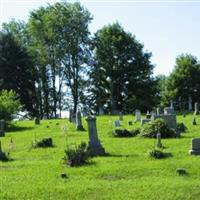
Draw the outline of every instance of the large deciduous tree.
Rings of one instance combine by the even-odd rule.
[[[177,102],[177,105],[179,109],[187,109],[188,105],[188,100],[193,102],[200,102],[200,95],[199,97],[200,89],[200,65],[196,57],[193,56],[189,54],[182,54],[176,58],[176,62],[174,70],[172,72],[166,81],[166,85],[164,94],[162,100],[165,105],[168,104],[171,99],[172,99]]]
[[[154,99],[155,89],[153,80],[152,75],[153,66],[150,61],[151,53],[145,52],[143,49],[143,45],[136,40],[135,36],[129,33],[125,32],[123,28],[117,22],[111,25],[105,26],[95,34],[94,42],[95,50],[95,63],[92,70],[91,74],[91,78],[93,81],[91,90],[93,94],[93,99],[95,96],[95,104],[98,108],[106,105],[110,107],[112,114],[117,110],[122,110],[128,112],[132,111],[138,107],[144,110],[149,108],[154,105]]]

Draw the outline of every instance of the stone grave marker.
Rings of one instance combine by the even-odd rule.
[[[164,115],[173,114],[174,114],[174,108],[169,107],[165,107],[164,110]]]
[[[192,142],[191,150],[189,150],[189,154],[192,155],[200,155],[200,138],[194,138],[193,137]]]
[[[196,101],[195,106],[195,110],[194,115],[198,115],[198,103]]]
[[[0,137],[4,137],[5,135],[5,120],[0,120]]]
[[[91,156],[105,155],[105,150],[101,144],[100,139],[99,141],[97,132],[96,123],[96,117],[90,116],[89,115],[86,119],[87,123],[88,123],[89,139],[89,148]]]
[[[162,148],[161,138],[161,134],[159,133],[157,133],[157,146],[158,148]]]
[[[141,111],[137,109],[135,111],[135,121],[141,121]]]
[[[119,114],[119,120],[122,121],[123,121],[123,115],[121,111]]]
[[[115,128],[116,127],[120,127],[121,125],[119,120],[118,120],[114,121]]]

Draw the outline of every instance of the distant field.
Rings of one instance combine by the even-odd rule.
[[[10,154],[14,161],[4,163],[0,162],[0,200],[67,200],[84,199],[90,200],[115,199],[156,200],[200,200],[200,156],[190,156],[188,153],[191,143],[191,138],[196,137],[200,137],[200,115],[197,119],[197,126],[192,126],[192,115],[189,115],[184,118],[180,115],[177,122],[183,122],[188,128],[187,133],[184,133],[181,138],[175,139],[163,139],[162,142],[165,147],[164,151],[171,152],[173,156],[169,158],[158,160],[154,160],[148,156],[148,152],[154,148],[156,140],[137,137],[133,138],[115,138],[108,134],[112,129],[110,121],[119,118],[107,116],[97,117],[97,124],[98,134],[102,144],[110,156],[92,158],[89,165],[75,168],[71,168],[63,163],[64,151],[67,145],[74,144],[78,144],[82,141],[88,142],[88,132],[76,132],[74,125],[65,120],[43,120],[39,126],[34,125],[34,121],[20,121],[15,125],[20,129],[6,133],[6,137],[1,138],[3,150],[8,152],[8,146],[11,136],[15,145],[14,151]],[[35,137],[38,139],[45,137],[52,137],[55,147],[46,149],[30,149],[31,144]],[[140,125],[140,122],[128,127],[128,121],[133,119],[133,116],[124,116],[123,127],[130,129]],[[188,176],[178,176],[176,173],[176,168],[184,168],[189,172]],[[68,130],[66,135],[61,130],[62,125],[67,125]],[[67,179],[61,179],[61,173],[65,173],[70,177]],[[86,122],[83,118],[84,126],[87,130]]]

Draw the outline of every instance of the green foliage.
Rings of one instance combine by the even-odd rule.
[[[172,156],[171,153],[167,153],[160,150],[157,150],[155,149],[149,152],[149,156],[153,158],[158,159],[166,158]]]
[[[134,129],[130,131],[129,131],[126,129],[116,129],[112,132],[114,137],[132,137],[136,136],[140,133],[140,129],[138,128],[136,128]]]
[[[94,40],[95,54],[95,63],[91,71],[90,77],[92,82],[91,87],[91,104],[96,111],[101,107],[103,107],[112,112],[117,109],[120,110],[132,112],[132,107],[140,107],[141,109],[150,108],[153,104],[155,93],[154,81],[151,76],[152,74],[153,66],[150,61],[151,53],[144,52],[143,45],[136,40],[135,36],[127,32],[121,27],[119,23],[115,23],[104,27],[96,32]]]
[[[89,158],[89,151],[86,143],[84,142],[83,142],[77,146],[74,147],[76,148],[69,148],[66,150],[65,151],[66,156],[65,156],[64,160],[66,161],[69,166],[73,167],[77,166],[81,166],[87,163]]]
[[[44,148],[53,147],[53,143],[52,138],[43,138],[42,140],[38,141],[37,140],[33,143],[33,147],[36,148]]]
[[[188,109],[188,98],[191,97],[193,102],[199,102],[200,100],[199,94],[200,90],[199,78],[200,76],[200,65],[196,57],[193,56],[189,54],[183,54],[179,56],[178,56],[176,60],[176,64],[174,69],[173,71],[167,79],[166,81],[165,90],[163,94],[162,103],[166,105],[167,104],[168,104],[170,99],[174,99],[176,101],[180,103],[176,105],[177,109],[182,109],[180,110]]]
[[[9,90],[2,90],[0,93],[0,119],[11,120],[12,113],[13,114],[15,114],[20,111],[22,107],[18,98],[18,96],[13,90],[7,91]]]
[[[177,128],[176,128],[178,132],[183,133],[185,133],[188,129],[183,122],[181,123],[177,123]]]
[[[37,111],[36,106],[37,102],[36,93],[35,83],[37,75],[36,71],[33,65],[32,59],[27,50],[22,44],[22,43],[18,41],[11,30],[5,30],[0,31],[0,86],[0,90],[4,89],[9,90],[14,90],[19,96],[20,101],[24,106],[24,108],[30,112],[34,116]]]
[[[162,138],[171,138],[176,137],[176,133],[175,130],[171,129],[169,129],[162,119],[157,119],[155,120],[143,125],[143,127],[141,129],[140,135],[144,137],[155,138],[156,138],[157,133],[160,133]]]

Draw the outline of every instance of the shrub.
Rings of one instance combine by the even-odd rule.
[[[66,156],[64,158],[65,161],[67,161],[67,164],[72,167],[77,166],[81,166],[87,163],[89,158],[89,151],[87,146],[85,142],[82,142],[80,145],[76,146],[74,147],[76,148],[71,148],[71,149],[69,148],[66,150],[65,151]]]
[[[180,175],[187,175],[188,174],[186,170],[187,169],[181,168],[177,168],[176,171],[177,174]]]
[[[0,161],[7,162],[5,161],[9,161],[9,159],[8,155],[5,154],[7,153],[0,151]]]
[[[153,150],[149,152],[149,156],[155,158],[155,159],[159,159],[166,158],[171,156],[171,153],[167,153],[160,150]]]
[[[130,131],[129,131],[126,129],[117,129],[113,131],[113,135],[116,137],[133,137],[139,134],[140,133],[140,129],[139,128],[135,128],[137,129],[134,129]]]
[[[53,147],[53,145],[52,138],[43,138],[43,139],[39,141],[35,141],[35,144],[34,142],[33,147],[38,148],[42,148]]]
[[[144,137],[155,138],[156,138],[157,133],[160,133],[162,138],[171,138],[176,137],[176,133],[175,130],[171,129],[168,128],[165,122],[161,119],[157,119],[147,124],[143,124],[145,125],[141,128],[140,135]]]
[[[187,131],[187,127],[183,124],[185,123],[178,123],[177,126],[177,131],[181,133],[182,132],[183,133]]]

